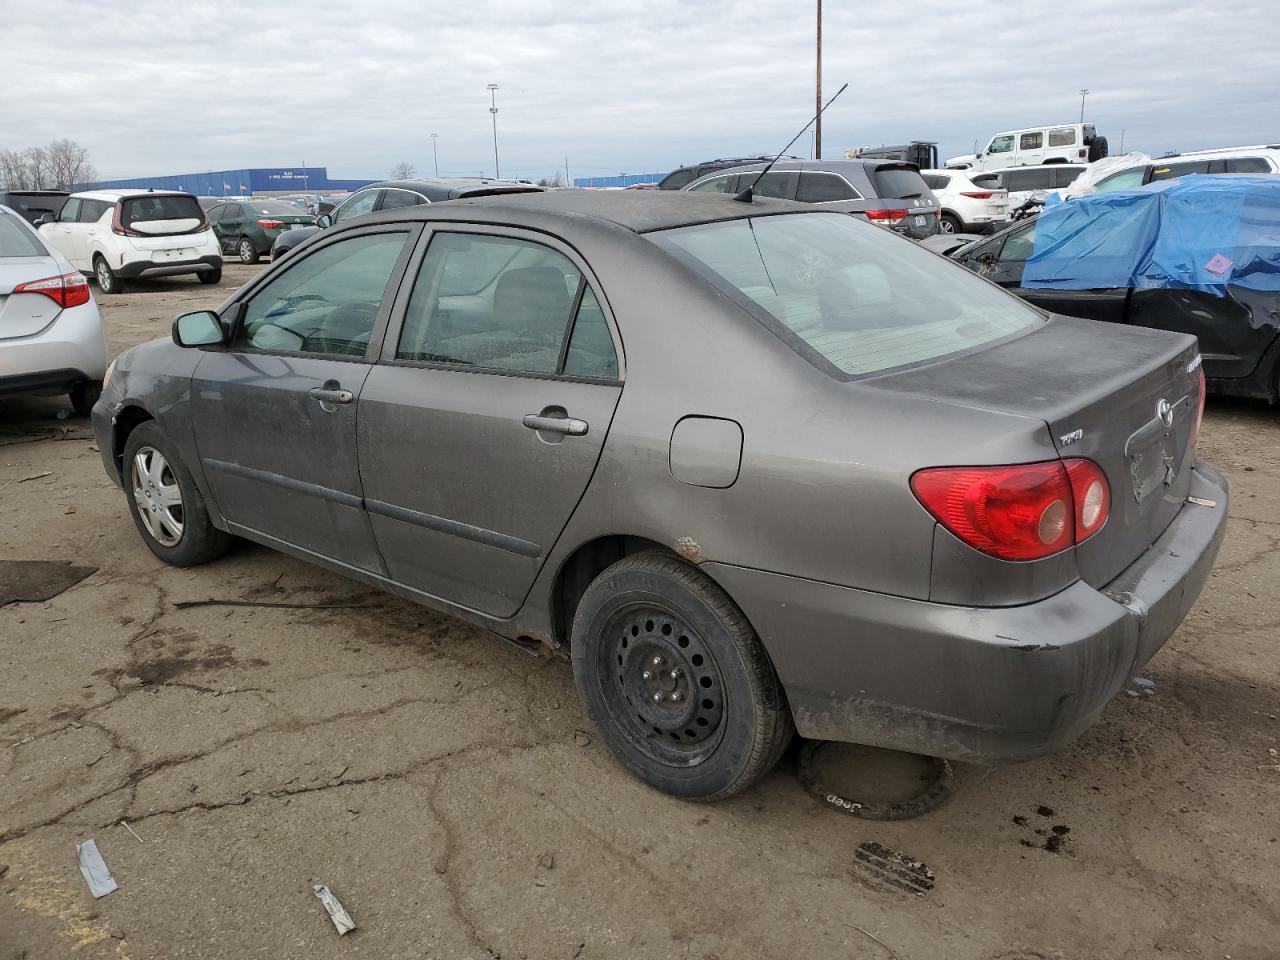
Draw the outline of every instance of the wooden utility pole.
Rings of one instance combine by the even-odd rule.
[[[816,56],[816,105],[815,110],[818,114],[815,126],[814,147],[815,159],[822,159],[822,123],[821,119],[822,99],[822,0],[817,0]]]

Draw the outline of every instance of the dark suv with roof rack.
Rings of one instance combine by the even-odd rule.
[[[824,205],[833,210],[850,213],[915,239],[932,236],[939,231],[940,205],[914,164],[900,161],[850,159],[846,160],[789,160],[776,162],[761,178],[760,173],[768,164],[758,163],[735,167],[709,175],[688,185],[686,191],[736,194],[753,184],[753,194]]]

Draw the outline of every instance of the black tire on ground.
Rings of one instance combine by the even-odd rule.
[[[82,417],[89,416],[93,407],[102,393],[102,381],[82,381],[74,384],[69,392],[69,398],[76,415]]]
[[[259,262],[260,256],[251,239],[247,237],[241,237],[237,244],[236,248],[237,254],[241,262],[247,264],[255,264]]]
[[[198,274],[198,277],[201,283],[207,285],[215,285],[221,282],[222,276],[222,267],[221,266],[211,271],[205,271]]]
[[[953,214],[949,212],[942,212],[940,220],[940,232],[947,234],[963,233],[963,223]]]
[[[1089,145],[1088,152],[1088,159],[1090,163],[1105,158],[1109,155],[1109,150],[1107,138],[1102,136],[1095,136]]]
[[[223,556],[234,543],[234,537],[212,524],[202,496],[189,471],[179,456],[175,445],[154,420],[138,425],[130,434],[124,449],[123,484],[129,509],[139,533],[145,543],[158,558],[171,566],[186,567],[208,562]],[[134,493],[136,462],[139,452],[157,451],[168,464],[160,480],[164,486],[176,483],[181,495],[181,533],[174,544],[165,545],[150,531],[140,515],[138,500]]]
[[[772,769],[794,734],[785,694],[766,652],[742,612],[719,586],[691,565],[656,550],[627,557],[602,572],[588,588],[577,607],[572,630],[572,655],[575,679],[589,715],[612,753],[635,776],[661,791],[690,800],[715,801],[745,790]]]
[[[124,292],[125,282],[109,266],[101,254],[95,256],[93,261],[94,271],[94,276],[102,293],[106,295],[120,294]]]

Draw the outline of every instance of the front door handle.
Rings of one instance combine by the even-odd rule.
[[[323,404],[327,403],[346,404],[353,402],[354,395],[351,391],[339,388],[317,387],[309,390],[309,396]]]
[[[586,421],[568,417],[556,417],[541,415],[530,414],[523,417],[522,424],[527,428],[540,432],[548,432],[562,434],[570,436],[583,436],[588,433],[589,425]]]

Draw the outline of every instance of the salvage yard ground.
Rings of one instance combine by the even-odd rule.
[[[1199,448],[1232,482],[1230,534],[1200,603],[1136,685],[1113,701],[1098,725],[1056,757],[1005,769],[959,768],[957,795],[943,808],[919,820],[883,824],[843,817],[810,800],[795,779],[794,751],[758,789],[716,806],[687,804],[647,789],[620,770],[585,720],[566,661],[533,657],[477,629],[256,546],[245,545],[219,563],[186,571],[164,567],[139,541],[120,493],[104,475],[86,420],[58,419],[63,400],[6,400],[0,407],[0,560],[67,560],[99,569],[51,601],[0,606],[0,960],[59,958],[585,958],[880,957],[904,960],[1019,960],[1166,956],[1276,958],[1280,949],[1280,410],[1210,399]],[[180,280],[100,300],[113,354],[167,331],[175,313],[213,306],[260,268],[228,264],[221,288]],[[94,902],[77,870],[74,842],[93,836],[120,889]],[[891,851],[923,862],[934,877],[907,890],[884,884],[868,862]],[[353,915],[359,929],[340,940],[310,887],[325,882]],[[301,606],[180,606],[212,598]]]

